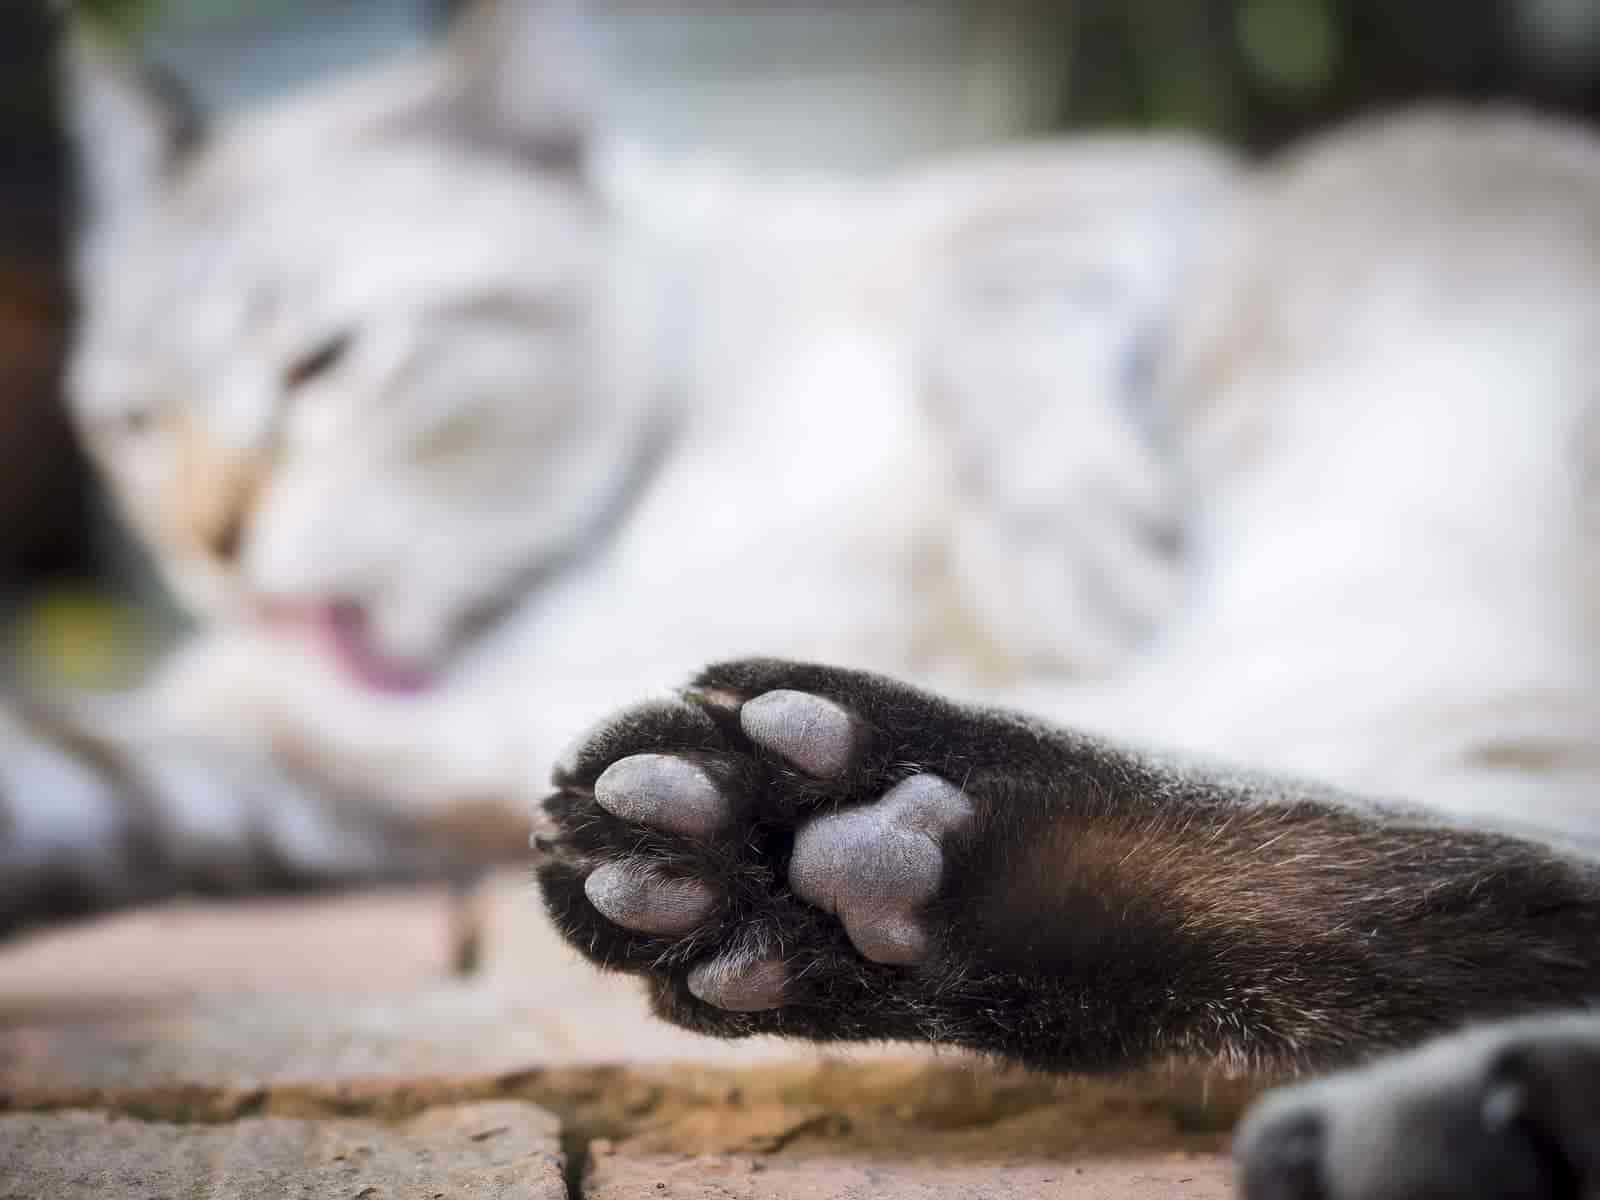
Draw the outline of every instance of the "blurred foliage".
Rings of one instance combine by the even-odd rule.
[[[276,6],[274,0],[71,0],[74,9],[117,40],[128,42],[136,41],[159,22],[163,24],[194,24],[225,23],[254,12],[269,10]]]
[[[1250,73],[1268,86],[1288,94],[1307,94],[1325,88],[1335,75],[1342,45],[1330,0],[1246,0],[1236,8],[1235,30],[1241,55]]]
[[[1075,0],[1065,116],[1072,126],[1127,124],[1195,129],[1264,150],[1348,116],[1388,105],[1428,99],[1511,99],[1592,118],[1600,114],[1600,0]]]
[[[150,637],[137,610],[92,586],[63,583],[38,589],[23,608],[12,631],[7,656],[16,663],[15,671],[22,682],[37,687],[99,688],[125,685],[135,679],[147,659]]]
[[[72,8],[91,23],[121,41],[133,41],[153,24],[161,9],[161,0],[76,0]]]

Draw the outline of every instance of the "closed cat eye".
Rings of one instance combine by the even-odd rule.
[[[344,357],[352,341],[352,336],[346,331],[320,342],[308,353],[295,360],[284,372],[284,383],[287,388],[294,389],[306,384],[335,367]]]
[[[100,416],[92,420],[93,432],[103,437],[126,438],[143,436],[153,431],[157,425],[158,415],[151,404],[128,405],[117,411]]]

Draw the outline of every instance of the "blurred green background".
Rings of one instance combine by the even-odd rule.
[[[1193,128],[1261,153],[1351,114],[1425,98],[1511,98],[1592,121],[1600,111],[1600,0],[925,0],[593,0],[643,97],[636,112],[667,116],[653,132],[666,140],[723,131],[743,149],[799,136],[796,130],[762,129],[748,81],[811,60],[816,93],[840,96],[841,112],[871,111],[884,132],[858,146],[858,158],[943,146],[948,114],[894,124],[885,97],[935,97],[938,89],[885,91],[890,76],[964,69],[983,40],[982,61],[960,102],[987,115],[969,125],[969,140],[1020,133],[1114,126]],[[70,223],[70,178],[56,116],[50,69],[56,7],[43,0],[7,0],[0,15],[0,678],[93,684],[123,680],[175,626],[158,589],[99,501],[61,414],[58,384],[73,312],[63,257]],[[212,110],[245,106],[307,81],[424,44],[448,22],[453,0],[85,0],[80,6],[131,46],[173,68]],[[742,128],[726,123],[729,112],[745,115]]]

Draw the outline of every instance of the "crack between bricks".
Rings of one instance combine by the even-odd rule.
[[[166,1124],[225,1124],[250,1118],[355,1119],[397,1124],[434,1108],[488,1101],[526,1101],[557,1118],[567,1200],[583,1200],[588,1179],[603,1154],[710,1154],[761,1157],[841,1152],[897,1157],[933,1152],[948,1160],[1022,1153],[1049,1157],[1114,1150],[1209,1151],[1221,1149],[1234,1119],[1259,1088],[1242,1081],[1208,1079],[1196,1088],[1174,1088],[1170,1073],[1141,1081],[1052,1080],[1022,1072],[991,1072],[968,1063],[944,1062],[771,1064],[733,1068],[692,1064],[548,1066],[495,1075],[268,1084],[249,1088],[178,1084],[164,1087],[0,1090],[0,1113],[90,1110]]]

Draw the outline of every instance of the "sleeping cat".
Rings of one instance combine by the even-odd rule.
[[[953,1044],[1051,1070],[1101,1069],[1173,1058],[1291,1071],[1337,1064],[1476,1020],[1582,1007],[1600,992],[1600,612],[1594,588],[1600,291],[1600,145],[1587,133],[1512,115],[1419,114],[1337,134],[1264,171],[1181,309],[1161,390],[1184,521],[1183,597],[1152,639],[1105,680],[1032,690],[1031,714],[954,700],[876,674],[765,657],[725,661],[701,670],[679,694],[622,709],[561,761],[538,840],[545,906],[574,947],[605,967],[643,975],[660,1016],[703,1033]],[[1489,1028],[1270,1098],[1241,1131],[1242,1188],[1251,1197],[1582,1196],[1600,1186],[1600,1017],[1574,1013]]]
[[[1170,598],[1172,550],[1154,439],[1128,420],[1149,387],[1141,368],[1193,253],[1228,202],[1235,172],[1224,155],[1186,141],[1085,140],[974,157],[878,179],[743,174],[709,159],[670,159],[595,133],[573,76],[568,5],[480,5],[438,53],[289,101],[214,131],[86,35],[69,44],[67,97],[82,153],[85,209],[77,264],[84,308],[68,388],[79,429],[120,507],[202,629],[133,696],[31,700],[1,722],[3,927],[190,890],[243,890],[468,870],[485,859],[526,856],[527,816],[559,751],[599,712],[708,658],[747,650],[824,657],[958,682],[1108,666],[1146,634]],[[1029,447],[1033,492],[997,504],[946,448],[989,445],[969,417]],[[1037,358],[1033,384],[1005,389],[1011,411],[974,399],[997,359]],[[1010,563],[990,581],[970,577],[971,556]]]
[[[584,719],[701,659],[752,652],[833,659],[1027,705],[1050,721],[935,698],[877,675],[756,658],[709,669],[685,697],[627,711],[566,755],[540,837],[545,902],[569,937],[607,965],[649,974],[663,1015],[711,1032],[950,1041],[1056,1068],[1179,1055],[1250,1065],[1316,1065],[1478,1017],[1580,1003],[1595,985],[1593,602],[1590,579],[1595,152],[1583,136],[1527,121],[1433,117],[1354,132],[1274,170],[1233,214],[1234,171],[1200,147],[1097,142],[955,164],[884,181],[753,177],[589,141],[570,94],[507,94],[487,46],[555,44],[503,35],[494,9],[458,52],[281,110],[188,149],[111,62],[83,75],[96,184],[82,267],[89,309],[73,372],[75,410],[126,511],[210,627],[140,700],[164,762],[117,705],[30,720],[4,769],[7,800],[24,815],[6,849],[24,916],[61,896],[97,904],[184,886],[244,886],[434,868],[504,846],[471,814],[540,792],[554,747]],[[1344,1190],[1335,1114],[1365,1104],[1359,1082],[1247,1137],[1250,1187]],[[1544,1108],[1516,1106],[1494,1130],[1463,1125],[1487,1155],[1529,1142],[1537,1171],[1576,1155]],[[1471,1114],[1487,1089],[1471,1059],[1413,1082]],[[1125,744],[1155,743],[1317,777],[1316,785],[1202,765]],[[200,754],[248,765],[247,786],[227,786]],[[1214,259],[1203,286],[1185,287],[1195,253]],[[267,779],[301,782],[293,805]]]

